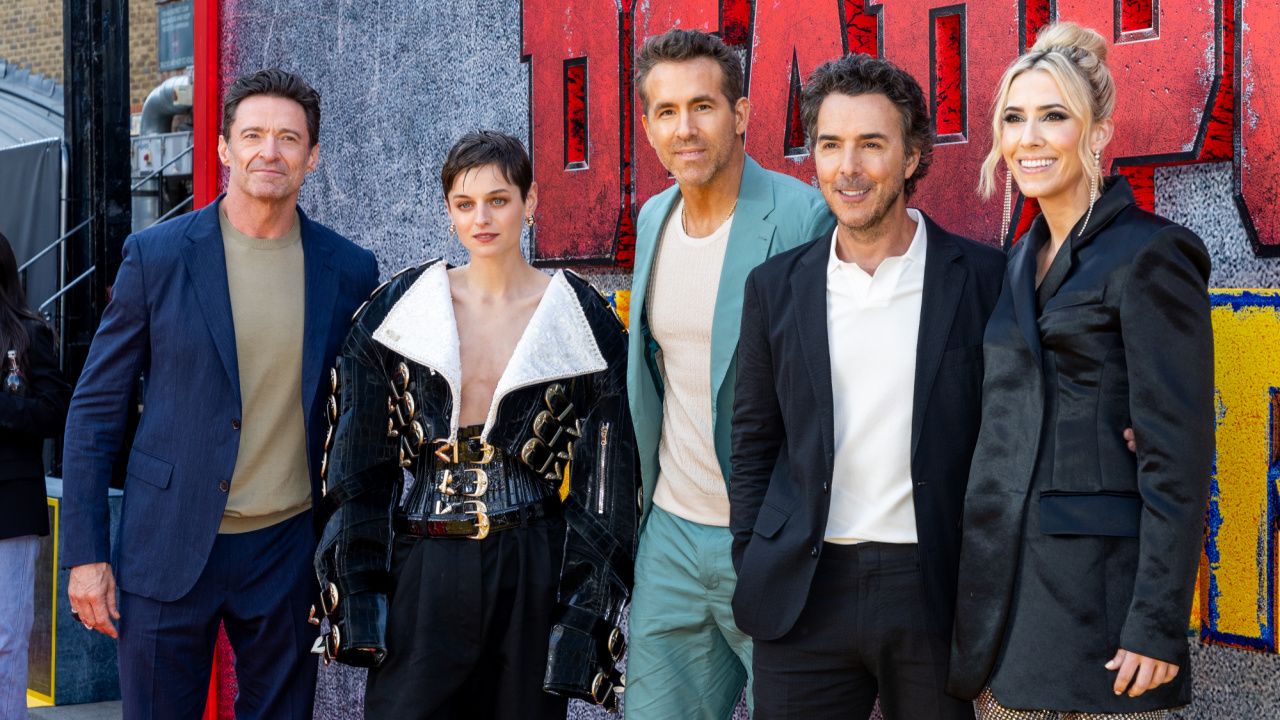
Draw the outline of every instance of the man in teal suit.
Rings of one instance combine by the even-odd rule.
[[[751,640],[735,626],[730,603],[737,580],[732,566],[727,487],[735,364],[745,278],[763,260],[832,230],[834,222],[819,191],[793,178],[765,170],[745,154],[743,139],[750,109],[743,92],[743,72],[737,56],[716,37],[699,31],[675,29],[647,41],[635,61],[635,83],[643,106],[646,137],[678,184],[649,200],[639,213],[629,341],[628,390],[643,478],[643,515],[630,620],[631,633],[626,710],[629,720],[722,720],[731,714],[751,671]]]

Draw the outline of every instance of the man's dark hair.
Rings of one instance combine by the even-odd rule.
[[[515,137],[493,130],[481,130],[468,133],[458,140],[449,151],[441,171],[442,191],[446,198],[456,179],[466,171],[488,165],[495,165],[506,180],[519,188],[522,200],[526,197],[533,180],[531,162],[524,145]]]
[[[654,66],[664,62],[684,62],[708,57],[720,66],[722,73],[722,91],[732,107],[743,95],[744,77],[741,62],[735,53],[727,47],[719,37],[702,31],[674,28],[664,33],[648,39],[634,59],[634,84],[642,103],[642,111],[648,113],[648,99],[645,93],[645,80]]]
[[[320,119],[320,94],[298,75],[276,68],[262,70],[236,79],[227,90],[224,100],[222,123],[222,135],[229,140],[232,126],[239,104],[248,97],[263,95],[288,99],[297,102],[304,110],[309,138],[309,145],[313,147],[318,143]]]
[[[882,94],[899,110],[906,153],[919,151],[919,163],[913,175],[905,180],[904,191],[907,197],[911,197],[917,185],[926,175],[932,160],[934,136],[923,92],[916,80],[904,70],[890,62],[863,54],[850,54],[838,59],[828,61],[813,71],[803,89],[801,100],[801,117],[812,151],[817,135],[817,121],[820,108],[826,97],[833,94],[856,96],[868,94]]]

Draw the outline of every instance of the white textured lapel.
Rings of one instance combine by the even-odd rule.
[[[519,341],[497,385],[482,435],[486,440],[493,427],[500,402],[504,396],[518,389],[557,379],[603,371],[609,366],[600,351],[576,294],[563,271],[558,271],[553,277]]]
[[[452,394],[451,437],[455,434],[459,424],[462,369],[460,359],[460,346],[447,272],[447,264],[442,260],[428,267],[392,307],[373,335],[374,340],[404,357],[439,373],[447,382]]]
[[[577,297],[564,272],[559,270],[553,277],[522,335],[496,387],[481,437],[486,440],[493,429],[501,399],[515,390],[553,380],[602,371],[608,367]],[[437,372],[446,380],[453,396],[450,435],[455,438],[459,425],[462,372],[459,342],[446,264],[440,261],[427,269],[392,307],[373,335],[374,340],[406,358]]]

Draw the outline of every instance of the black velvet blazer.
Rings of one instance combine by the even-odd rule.
[[[62,431],[71,390],[60,373],[53,333],[44,323],[33,320],[23,320],[30,339],[25,362],[21,362],[28,384],[27,395],[21,396],[11,395],[0,389],[0,539],[32,535],[45,535],[49,532],[42,453],[45,438],[59,436]],[[7,348],[0,348],[0,380],[8,373]]]
[[[967,489],[950,688],[957,695],[974,698],[987,684],[1006,707],[1099,713],[1138,712],[1187,704],[1191,696],[1187,635],[1214,449],[1213,347],[1207,286],[1211,262],[1202,241],[1189,230],[1137,208],[1125,179],[1110,179],[1086,227],[1077,229],[1036,293],[1035,254],[1049,234],[1042,217],[1012,251],[1003,291],[985,332],[982,422]],[[1103,667],[1119,648],[1178,664],[1178,678],[1137,698],[1112,694],[1115,673]],[[1138,439],[1136,455],[1127,450],[1121,433],[1132,426]]]

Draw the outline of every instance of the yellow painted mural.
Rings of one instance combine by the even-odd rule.
[[[1220,290],[1213,293],[1217,421],[1216,428],[1217,447],[1196,613],[1203,641],[1276,653],[1276,564],[1280,474],[1277,446],[1280,436],[1280,290]]]

